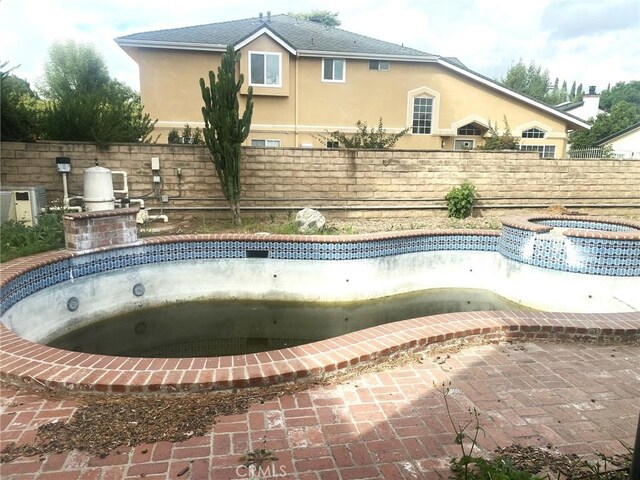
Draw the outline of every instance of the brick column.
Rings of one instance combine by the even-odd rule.
[[[131,244],[137,241],[137,234],[136,215],[139,208],[128,208],[122,209],[64,214],[63,219],[66,248],[72,250],[86,250],[107,246]]]

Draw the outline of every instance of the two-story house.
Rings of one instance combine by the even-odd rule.
[[[254,114],[248,145],[280,147],[338,147],[333,142],[326,143],[318,137],[328,131],[354,132],[358,119],[376,127],[380,116],[387,132],[410,131],[397,143],[397,148],[445,150],[459,150],[473,148],[483,143],[490,125],[497,124],[500,130],[506,117],[513,135],[521,137],[522,149],[539,152],[546,157],[565,156],[568,130],[590,127],[585,121],[513,91],[467,68],[459,60],[435,55],[286,15],[260,15],[255,18],[134,34],[117,38],[117,42],[139,65],[141,96],[147,112],[158,121],[156,128],[163,135],[173,128],[202,126],[200,78],[207,78],[209,70],[216,71],[227,45],[232,44],[241,54],[239,69],[245,78],[242,94],[252,85],[254,93]]]

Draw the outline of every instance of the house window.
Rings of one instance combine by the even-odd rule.
[[[322,77],[323,81],[332,82],[345,82],[345,59],[323,59],[323,75]]]
[[[482,134],[481,130],[474,124],[471,123],[459,128],[458,127],[457,134],[460,135],[477,136],[481,136]]]
[[[252,139],[251,142],[251,146],[254,147],[280,147],[281,143],[279,139]]]
[[[326,148],[331,149],[338,149],[339,147],[339,142],[337,141],[333,141],[329,140],[327,141],[326,142]]]
[[[390,66],[389,61],[375,60],[369,60],[369,70],[389,71],[390,70]]]
[[[281,53],[250,52],[249,73],[250,85],[273,87],[281,87]]]
[[[520,148],[521,151],[530,152],[538,152],[541,159],[542,158],[555,158],[555,146],[551,145],[521,145]]]
[[[474,147],[475,141],[472,139],[455,139],[454,142],[454,150],[472,150]]]
[[[414,97],[413,112],[412,133],[417,134],[431,134],[431,128],[433,109],[433,99],[425,97]]]
[[[522,132],[522,138],[544,138],[546,132],[540,129],[536,128],[532,128]]]

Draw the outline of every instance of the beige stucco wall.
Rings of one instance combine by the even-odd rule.
[[[566,124],[557,117],[435,63],[390,61],[390,71],[369,70],[367,60],[346,59],[345,82],[326,82],[322,80],[322,58],[296,57],[266,34],[241,47],[240,71],[245,75],[244,93],[248,85],[248,60],[250,51],[278,52],[282,57],[282,85],[278,87],[254,87],[254,115],[248,145],[252,139],[280,139],[282,147],[297,147],[307,143],[317,147],[324,146],[317,136],[327,131],[340,130],[345,132],[354,131],[356,122],[361,119],[375,128],[381,116],[387,132],[395,132],[411,126],[412,93],[435,96],[432,133],[428,135],[407,134],[398,142],[397,148],[452,150],[455,138],[472,138],[477,146],[484,141],[481,137],[463,137],[456,135],[457,128],[475,120],[482,124],[497,123],[499,130],[503,129],[503,118],[507,119],[512,132],[517,135],[529,128],[536,127],[548,131],[545,139],[524,139],[521,143],[532,145],[555,145],[557,158],[566,154]],[[187,123],[194,127],[202,125],[200,110],[202,101],[197,80],[211,69],[216,71],[221,54],[181,50],[141,49],[125,47],[140,67],[142,101],[151,116],[159,119],[157,129],[163,139],[169,128],[183,126]]]

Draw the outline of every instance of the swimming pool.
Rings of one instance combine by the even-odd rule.
[[[537,217],[505,220],[504,231],[407,232],[346,236],[221,235],[150,238],[133,245],[81,253],[62,252],[18,260],[3,267],[2,290],[2,377],[18,381],[33,380],[50,385],[91,390],[131,391],[176,388],[216,388],[284,381],[341,368],[407,348],[466,335],[490,334],[501,331],[534,332],[543,327],[562,335],[637,336],[640,306],[640,229],[636,223],[620,221],[595,221],[588,217]],[[66,351],[42,345],[53,338],[117,314],[179,302],[206,299],[323,302],[351,302],[436,288],[466,288],[487,290],[524,306],[557,313],[509,312],[452,313],[382,325],[311,344],[247,355],[170,359],[108,356]]]

